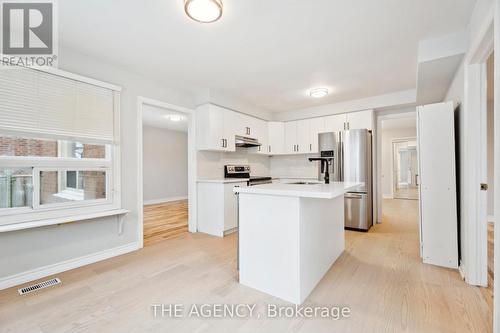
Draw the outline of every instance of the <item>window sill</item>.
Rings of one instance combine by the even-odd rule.
[[[70,223],[75,222],[93,219],[104,217],[124,215],[131,211],[124,209],[115,209],[101,212],[97,212],[88,214],[76,215],[65,217],[27,222],[17,223],[5,225],[0,226],[0,233],[22,230],[47,226]]]

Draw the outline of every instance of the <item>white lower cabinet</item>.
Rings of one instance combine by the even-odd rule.
[[[222,182],[198,182],[198,198],[197,202],[198,208],[198,231],[222,238],[226,234],[236,231],[237,225],[237,196],[233,193],[234,186],[247,186],[247,181],[226,183]]]

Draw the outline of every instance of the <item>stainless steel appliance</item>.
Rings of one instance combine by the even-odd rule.
[[[330,181],[336,181],[360,183],[360,185],[348,191],[345,196],[345,228],[366,231],[373,225],[373,213],[372,154],[372,136],[371,131],[361,129],[357,130],[352,130],[336,133],[323,133],[319,135],[320,157],[330,157],[334,159],[329,168]],[[325,173],[319,167],[319,179],[324,181]]]
[[[250,148],[255,147],[259,147],[261,146],[261,142],[260,144],[257,139],[248,137],[240,136],[236,135],[235,139],[235,143],[236,147]]]
[[[264,184],[268,184],[272,183],[272,178],[267,176],[250,176],[251,168],[247,165],[224,165],[224,177],[226,178],[247,179],[247,185],[252,186]]]

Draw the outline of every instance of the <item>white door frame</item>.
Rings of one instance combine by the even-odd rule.
[[[496,0],[495,3],[494,26],[495,33],[494,48],[496,50],[495,55],[495,67],[494,71],[495,91],[494,103],[495,131],[495,142],[500,142],[500,0]],[[500,332],[500,264],[495,264],[494,271],[494,277],[495,275],[493,290],[494,288],[493,301],[493,332]],[[494,178],[495,186],[494,205],[495,222],[498,224],[500,212],[500,145],[496,144],[495,147],[495,160],[494,165],[495,173]],[[495,227],[494,236],[494,248],[496,261],[499,262],[498,258],[500,258],[500,228]]]
[[[417,137],[404,137],[400,138],[394,138],[392,141],[391,167],[392,187],[392,197],[395,198],[395,193],[397,181],[397,179],[395,176],[395,165],[396,159],[394,145],[396,143],[412,141],[417,141]]]
[[[496,0],[495,4],[494,25],[495,36],[494,45],[495,56],[494,63],[494,83],[495,87],[494,94],[494,139],[496,143],[500,142],[500,0]],[[494,181],[495,185],[494,192],[494,209],[495,221],[500,221],[499,217],[500,211],[500,144],[495,144],[494,163],[495,168],[494,173]],[[493,332],[500,332],[500,264],[494,264],[494,274],[497,278],[494,279],[494,297]],[[495,228],[494,235],[494,258],[497,258],[497,263],[500,256],[500,232],[498,232],[498,228]]]
[[[466,161],[464,170],[466,177],[466,183],[461,185],[461,192],[466,194],[466,198],[462,203],[464,207],[464,215],[461,222],[465,224],[465,232],[461,234],[464,250],[462,256],[465,262],[461,261],[460,266],[467,283],[480,286],[487,286],[487,238],[486,207],[485,203],[487,199],[486,192],[480,190],[480,183],[486,182],[486,111],[486,62],[494,47],[493,20],[493,12],[490,18],[484,22],[479,39],[472,46],[464,62],[465,88],[464,104],[465,108],[464,117],[465,127]]]
[[[382,204],[383,200],[382,179],[382,123],[384,120],[406,118],[412,118],[416,120],[416,107],[411,109],[392,111],[377,111],[376,114],[376,158],[376,180],[377,184],[376,203],[377,210],[376,223],[382,223]]]
[[[138,188],[138,220],[139,220],[137,233],[139,242],[141,249],[143,246],[143,226],[144,222],[143,217],[143,131],[143,106],[148,105],[184,113],[188,115],[188,211],[189,215],[188,222],[188,228],[189,232],[197,232],[197,205],[196,201],[197,195],[197,188],[196,184],[197,172],[197,158],[195,142],[195,133],[196,115],[195,110],[140,96],[137,99],[137,125],[138,137],[137,141],[138,161],[137,186]]]

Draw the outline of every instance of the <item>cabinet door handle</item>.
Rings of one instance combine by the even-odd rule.
[[[297,152],[299,152],[300,148],[299,150],[299,145],[297,143]]]
[[[312,151],[312,144],[310,144],[310,151]]]
[[[270,154],[271,150],[271,145],[269,145],[268,147],[268,151]]]
[[[347,129],[350,130],[350,122],[347,122]]]
[[[222,148],[226,147],[225,146],[225,142],[224,139],[220,139],[222,140]]]
[[[225,148],[227,148],[227,139],[224,139],[225,144]]]

